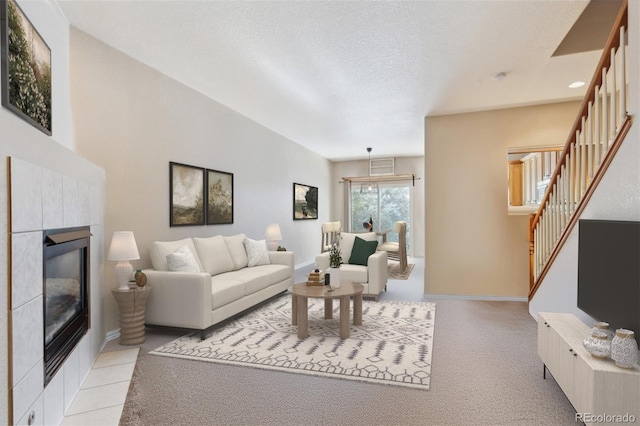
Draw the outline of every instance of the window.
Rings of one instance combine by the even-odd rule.
[[[359,184],[351,185],[350,192],[349,224],[351,231],[356,232],[364,231],[363,222],[368,222],[370,217],[373,219],[373,231],[390,230],[387,236],[387,241],[398,241],[398,235],[393,230],[395,222],[402,220],[407,221],[407,251],[410,252],[411,203],[411,183],[381,183],[377,184],[378,191],[361,193]]]

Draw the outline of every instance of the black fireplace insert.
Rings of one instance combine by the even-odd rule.
[[[90,231],[89,227],[44,230],[43,253],[44,333],[44,342],[45,386],[51,380],[89,328],[89,266]]]

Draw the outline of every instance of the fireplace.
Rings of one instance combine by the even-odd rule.
[[[44,341],[45,387],[52,378],[89,328],[89,265],[90,229],[86,227],[43,231],[43,254],[44,332]]]

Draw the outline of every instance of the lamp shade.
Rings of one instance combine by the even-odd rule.
[[[131,231],[116,231],[113,235],[108,255],[108,260],[118,261],[135,260],[140,258],[133,232]]]
[[[279,224],[275,223],[273,224],[269,224],[267,227],[265,235],[265,239],[267,240],[274,241],[278,241],[282,240],[282,237],[280,229]]]

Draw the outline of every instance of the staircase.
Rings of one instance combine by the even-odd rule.
[[[546,192],[537,213],[530,216],[529,239],[530,288],[528,300],[532,299],[591,196],[615,155],[631,126],[631,119],[628,113],[627,95],[628,85],[625,44],[627,23],[627,0],[622,5],[582,104],[551,178]]]

